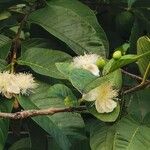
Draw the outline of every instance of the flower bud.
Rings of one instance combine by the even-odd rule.
[[[96,62],[96,64],[100,70],[102,68],[105,66],[106,62],[103,58],[99,58]]]
[[[113,54],[113,58],[116,60],[120,59],[122,55],[121,51],[115,51]]]

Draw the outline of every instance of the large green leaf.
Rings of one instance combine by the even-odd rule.
[[[50,44],[48,39],[40,38],[32,38],[28,40],[22,42],[22,46],[21,53],[23,54],[25,51],[34,47],[35,49],[35,47],[38,48],[50,48],[51,46],[51,44]]]
[[[150,128],[144,125],[142,125],[142,123],[137,122],[131,118],[129,117],[125,117],[124,119],[123,117],[117,125],[116,128],[116,133],[115,133],[113,145],[113,149],[118,150],[122,149],[123,150],[148,150],[150,147]]]
[[[84,52],[90,52],[99,54],[105,57],[106,55],[106,50],[108,50],[108,42],[105,34],[101,27],[100,27],[94,14],[89,8],[85,6],[81,3],[75,0],[70,1],[64,0],[52,0],[47,3],[47,6],[42,9],[36,11],[32,13],[29,17],[29,22],[37,24],[41,26],[50,33],[66,43],[66,44],[78,54],[84,54]]]
[[[9,125],[9,120],[8,119],[4,119],[0,118],[0,149],[2,150],[4,147],[8,133]],[[0,111],[3,112],[11,112],[12,108],[12,102],[8,100],[4,99],[1,99],[0,102]]]
[[[92,127],[91,129],[90,136],[90,142],[91,150],[112,150],[113,146],[113,140],[115,132],[115,126],[106,125],[103,123],[99,122],[95,122]]]
[[[113,125],[114,126],[109,126],[105,124],[101,124],[99,123],[95,124],[91,130],[90,144],[92,150],[115,150],[148,150],[150,146],[150,128],[144,125],[142,125],[142,123],[137,122],[134,120],[129,116],[122,118],[118,123]]]
[[[140,55],[149,51],[150,53],[150,39],[147,37],[141,37],[137,42],[137,54]],[[138,60],[138,65],[141,73],[143,76],[145,72],[147,67],[150,62],[150,56],[146,56]]]
[[[125,98],[125,99],[128,103],[126,105],[128,113],[133,116],[136,120],[141,121],[145,124],[148,124],[146,125],[150,124],[149,118],[147,121],[147,115],[149,115],[150,113],[150,108],[149,110],[150,103],[149,99],[150,95],[150,88],[148,88],[140,91],[138,91],[137,92],[127,95]]]
[[[56,78],[64,78],[62,74],[58,71],[55,65],[56,62],[62,62],[68,60],[72,58],[71,56],[65,53],[60,51],[52,50],[41,48],[30,48],[32,49],[28,49],[17,62],[22,65],[26,65],[30,67],[36,72],[42,75],[44,75]]]
[[[53,137],[60,147],[64,150],[68,150],[71,145],[71,141],[75,139],[85,139],[85,137],[83,134],[84,123],[80,115],[76,113],[61,113],[51,116],[43,116],[33,117],[32,119],[41,127]],[[65,107],[64,103],[64,99],[69,96],[72,100],[76,100],[70,89],[63,85],[57,84],[52,87],[48,90],[45,84],[42,87],[41,83],[40,86],[35,93],[35,94],[29,97],[20,97],[20,103],[24,109],[34,109],[32,108],[39,109],[53,107],[57,107],[55,108],[62,107],[60,108]],[[68,140],[67,136],[70,137]]]

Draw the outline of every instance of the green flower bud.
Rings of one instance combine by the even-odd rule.
[[[103,68],[105,66],[106,62],[102,57],[100,58],[96,61],[96,66],[97,64],[98,68]]]
[[[113,58],[117,60],[121,58],[122,54],[121,51],[117,50],[119,51],[115,51],[113,54]]]
[[[25,32],[24,34],[26,39],[30,37],[30,33],[29,32]]]
[[[70,107],[74,106],[73,105],[73,101],[67,96],[64,100],[64,102],[65,106]]]

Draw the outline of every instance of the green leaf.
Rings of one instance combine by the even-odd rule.
[[[42,9],[36,11],[32,13],[29,17],[29,22],[37,24],[41,26],[50,33],[58,38],[67,44],[70,48],[74,50],[75,53],[80,54],[84,54],[84,52],[90,52],[99,54],[105,57],[106,57],[106,50],[108,50],[108,42],[105,34],[101,27],[100,27],[96,18],[93,12],[87,7],[81,3],[75,0],[70,1],[64,0],[63,1],[58,0],[52,1],[47,2],[47,6]]]
[[[0,21],[8,18],[11,16],[11,12],[10,14],[8,11],[4,11],[0,13]]]
[[[95,108],[96,107],[90,107],[92,108],[89,107],[88,109],[90,113],[98,119],[104,122],[113,122],[118,118],[120,111],[120,107],[119,102],[117,106],[112,112],[108,113],[98,113]]]
[[[128,95],[125,97],[125,99],[128,103],[126,105],[128,113],[133,117],[140,122],[142,122],[148,125],[150,122],[146,120],[146,114],[147,116],[150,112],[150,108],[149,110],[150,103],[149,99],[150,95],[150,88],[149,88],[139,91],[136,92]]]
[[[128,7],[131,8],[132,6],[137,0],[128,0]]]
[[[50,45],[49,40],[42,38],[32,38],[28,40],[22,42],[22,47],[21,52],[22,54],[29,49],[37,47],[35,48],[50,48],[51,47],[51,43]]]
[[[94,122],[92,129],[91,127],[90,138],[90,142],[91,150],[112,150],[113,148],[113,140],[115,132],[115,126],[106,125],[106,124],[100,122],[96,122],[95,124]]]
[[[147,52],[150,52],[150,39],[149,38],[145,36],[146,37],[142,37],[138,39],[137,44],[137,54],[140,55]],[[138,65],[141,73],[143,76],[145,72],[147,67],[150,62],[150,56],[146,55],[148,56],[145,56],[142,58],[138,60]],[[149,74],[150,76],[150,73]]]
[[[125,55],[120,58],[121,59],[116,60],[112,58],[105,66],[103,70],[103,75],[105,75],[111,72],[115,71],[115,70],[125,66],[128,64],[138,61],[140,59],[146,57],[144,56],[150,57],[150,51],[145,53],[144,53],[140,55],[130,55],[132,54],[128,55]]]
[[[5,60],[1,59],[0,60],[0,71],[2,71],[6,68],[6,64],[7,65]]]
[[[121,70],[117,70],[105,76],[97,78],[98,79],[94,80],[87,85],[84,89],[84,93],[86,93],[93,89],[97,87],[101,84],[107,82],[113,83],[112,84],[113,86],[118,89],[121,89],[122,85],[122,77]]]
[[[12,43],[10,39],[8,37],[1,34],[0,35],[0,59],[6,59],[6,57],[7,57],[11,47],[11,43]]]
[[[76,113],[69,113],[65,112],[67,113],[58,113],[51,116],[41,116],[31,118],[36,122],[36,123],[53,137],[58,145],[64,150],[69,150],[69,149],[71,145],[71,141],[76,139],[85,139],[85,137],[83,134],[84,123],[80,115]],[[63,85],[58,84],[53,86],[49,88],[48,90],[46,85],[40,85],[39,90],[38,88],[36,92],[35,90],[35,94],[29,97],[20,97],[20,102],[21,106],[25,109],[40,109],[52,107],[55,108],[64,107],[65,109],[64,99],[68,96],[72,98],[73,101],[75,98],[70,90],[70,89]],[[70,138],[66,137],[69,136]]]
[[[31,143],[30,138],[23,138],[19,140],[12,145],[8,150],[31,150]]]
[[[69,55],[65,53],[60,51],[52,50],[41,48],[30,48],[32,49],[28,49],[17,62],[21,65],[26,65],[32,68],[35,72],[40,74],[43,75],[56,78],[64,79],[64,77],[57,69],[55,65],[56,62],[62,62],[67,60],[71,60],[69,59],[73,58]]]
[[[108,126],[110,125],[100,123],[96,123],[91,130],[90,142],[91,148],[93,150],[116,150],[142,150],[148,150],[150,146],[150,128],[144,125],[142,125],[142,123],[137,122],[132,118],[129,116],[125,117],[123,117],[118,123],[113,125],[114,126]]]
[[[137,122],[131,118],[129,117],[125,117],[120,120],[116,127],[116,132],[114,138],[113,150],[114,149],[119,150],[121,148],[123,150],[141,150],[148,150],[150,146],[150,128],[146,126],[141,124],[142,123]]]
[[[9,120],[8,119],[4,119],[0,118],[0,149],[2,150],[3,149],[7,138],[9,127]],[[0,111],[3,112],[11,112],[12,108],[12,102],[6,99],[1,99],[0,102],[1,100],[0,105]]]
[[[79,90],[77,91],[83,92],[83,91],[89,83],[93,82],[92,81],[97,79],[98,77],[95,76],[90,72],[86,70],[82,69],[73,69],[70,74],[69,77],[69,79],[74,87],[77,89]]]
[[[27,124],[29,132],[30,142],[31,142],[30,145],[33,145],[29,147],[33,147],[29,149],[32,150],[30,149],[35,150],[41,150],[41,149],[45,150],[47,145],[47,139],[46,132],[32,120],[30,120],[32,119],[28,120]]]
[[[57,68],[64,76],[65,77],[68,79],[69,79],[70,74],[73,69],[73,66],[69,63],[64,62],[62,63],[56,63],[56,66]]]

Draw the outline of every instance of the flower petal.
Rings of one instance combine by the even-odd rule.
[[[116,109],[117,105],[117,102],[114,101],[110,99],[110,100],[105,101],[101,102],[100,100],[96,100],[95,104],[96,106],[96,110],[100,113],[109,113],[113,111],[115,107]]]
[[[98,68],[95,64],[89,64],[84,66],[83,67],[83,68],[91,72],[93,75],[98,76],[99,76],[99,72],[100,72]]]
[[[100,102],[96,100],[95,103],[96,110],[100,113],[105,113],[105,109],[102,104],[101,102],[100,104]]]
[[[87,101],[95,101],[97,96],[97,92],[94,90],[90,91],[89,93],[85,94],[84,93],[82,98]]]

